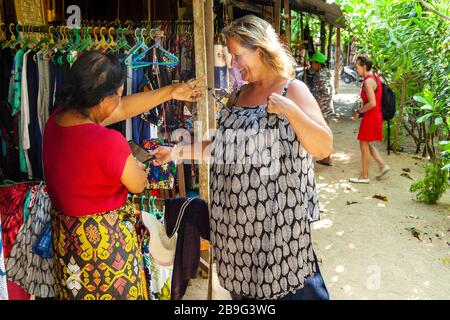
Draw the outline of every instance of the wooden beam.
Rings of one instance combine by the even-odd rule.
[[[280,29],[281,15],[280,17],[281,11],[281,0],[275,0],[274,13],[274,28],[276,32],[276,33],[280,34]]]
[[[334,78],[334,85],[335,93],[337,94],[339,91],[339,84],[340,76],[339,78],[340,64],[340,49],[341,43],[340,32],[340,28],[337,28],[336,31],[336,52],[335,59]]]
[[[284,0],[284,10],[286,25],[285,23],[286,33],[285,31],[286,39],[286,43],[290,48],[291,38],[291,22],[290,5],[289,0]]]
[[[254,13],[259,14],[263,13],[266,15],[272,16],[273,14],[271,7],[267,7],[263,5],[255,4],[254,3],[237,0],[233,0],[231,1],[231,5],[230,7],[234,6],[243,10],[250,11]]]

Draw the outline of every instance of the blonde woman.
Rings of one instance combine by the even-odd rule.
[[[212,147],[211,188],[211,238],[220,284],[230,292],[233,299],[325,299],[329,298],[312,246],[309,222],[319,219],[319,208],[316,190],[312,157],[325,158],[331,153],[333,138],[317,103],[305,84],[293,79],[295,62],[290,52],[281,45],[278,37],[269,23],[254,16],[246,16],[237,20],[223,30],[232,59],[232,64],[239,69],[244,80],[248,83],[232,93],[227,106],[223,106],[218,114],[217,129],[212,143],[205,141],[196,145],[177,146],[173,149],[161,147],[153,152],[156,157],[155,164],[161,164],[173,159],[203,159],[211,156],[211,150],[207,147]]]

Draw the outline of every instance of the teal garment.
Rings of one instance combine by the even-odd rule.
[[[8,100],[12,108],[12,114],[13,116],[20,111],[21,105],[22,74],[23,60],[24,51],[21,49],[19,49],[16,54],[14,58],[13,65],[13,81],[12,85],[9,90]]]
[[[13,116],[18,113],[18,128],[22,128],[21,127],[21,118],[20,114],[21,106],[22,75],[23,61],[23,57],[25,52],[20,48],[17,52],[15,56],[13,61],[12,74],[12,80],[13,80],[10,84],[8,95],[8,100],[11,106],[12,111],[11,113]],[[19,155],[20,171],[24,173],[28,172],[26,160],[25,156],[25,152],[22,145],[22,133],[20,129],[19,130]]]
[[[19,158],[20,168],[20,172],[27,173],[28,173],[28,170],[26,161],[25,152],[23,148],[22,139],[22,132],[23,131],[19,130]],[[18,125],[20,129],[21,127],[21,116],[19,112],[18,119]]]
[[[26,196],[25,199],[23,207],[24,217],[24,224],[25,222],[29,216],[30,215],[29,206],[31,199],[32,192],[32,188],[31,187],[28,191]]]
[[[6,142],[2,136],[0,131],[0,143],[2,147],[2,157],[6,157],[7,153],[7,147]]]

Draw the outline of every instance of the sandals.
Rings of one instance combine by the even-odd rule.
[[[367,184],[370,183],[370,179],[368,178],[361,178],[357,177],[359,178],[350,178],[349,181],[355,183]]]
[[[379,179],[387,173],[390,169],[391,168],[387,165],[384,166],[384,167],[376,177],[376,179]]]

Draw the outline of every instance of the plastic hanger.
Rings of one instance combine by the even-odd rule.
[[[132,58],[131,67],[134,68],[139,68],[151,66],[155,65],[160,66],[166,66],[175,67],[178,65],[179,61],[178,57],[163,48],[157,43],[149,47],[147,47],[144,42],[145,47],[144,47],[142,52],[136,55]],[[153,49],[160,50],[162,53],[164,58],[168,59],[162,62],[156,61],[157,62],[149,61],[141,61],[147,55],[148,51]],[[157,29],[150,29],[150,34]]]
[[[108,31],[108,35],[109,39],[108,45],[109,49],[113,52],[116,52],[117,50],[118,43],[114,40],[114,38],[111,33],[113,31],[115,31],[115,29],[114,27],[110,27]],[[116,33],[117,35],[117,32]]]
[[[100,35],[101,39],[99,43],[97,45],[95,49],[97,50],[104,49],[108,48],[108,42],[106,40],[105,36],[103,34],[103,30],[107,28],[105,27],[101,27],[100,30]]]
[[[148,199],[147,206],[148,204],[147,212],[151,214],[153,214],[153,207],[152,203],[153,199],[153,196],[149,196]]]
[[[127,60],[135,54],[142,48],[145,50],[147,48],[148,48],[145,43],[143,37],[143,33],[145,30],[145,28],[137,28],[135,31],[135,36],[137,40],[136,44],[132,47],[126,56],[122,58],[122,62],[127,62]],[[140,35],[139,37],[139,33],[140,31]]]
[[[158,216],[156,217],[160,217],[165,213],[163,212],[158,210],[158,208],[157,208],[155,203],[156,199],[156,197],[155,196],[151,196],[152,207],[151,212],[152,214]]]
[[[140,208],[141,211],[145,211],[144,200],[145,200],[145,196],[144,193],[141,197]]]

